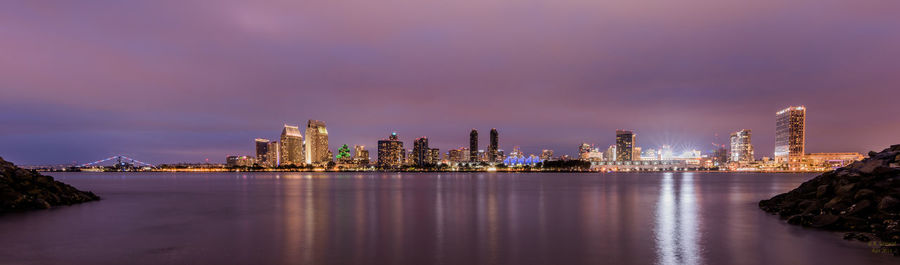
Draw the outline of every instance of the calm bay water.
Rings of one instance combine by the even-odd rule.
[[[840,234],[805,229],[789,225],[757,208],[757,201],[794,188],[815,174],[705,173],[658,173],[600,174],[534,173],[520,174],[488,173],[49,173],[56,178],[104,197],[102,201],[48,210],[0,216],[0,264],[897,264],[900,259],[873,252],[863,243],[840,240]]]

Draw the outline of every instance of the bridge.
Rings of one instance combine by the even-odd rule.
[[[116,155],[107,158],[91,162],[78,165],[75,167],[82,168],[97,167],[106,162],[115,161],[115,164],[113,165],[116,169],[123,170],[135,168],[137,166],[141,166],[154,167],[154,165],[149,163],[142,162],[132,158],[127,157],[123,155]]]

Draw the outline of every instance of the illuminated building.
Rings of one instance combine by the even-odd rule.
[[[470,142],[469,146],[470,156],[470,161],[473,162],[477,162],[479,157],[478,154],[478,134],[477,130],[473,128],[470,133]]]
[[[642,151],[641,160],[660,160],[660,153],[656,150],[651,148],[644,151]]]
[[[466,160],[462,160],[462,156],[461,154],[462,150],[460,149],[452,149],[448,151],[447,156],[449,161],[457,163],[465,161]]]
[[[402,164],[402,160],[405,155],[404,154],[403,143],[399,139],[396,132],[393,132],[388,139],[383,139],[378,141],[378,167],[384,169],[398,169]]]
[[[343,164],[347,164],[351,163],[352,159],[348,145],[344,144],[338,150],[338,154],[336,158],[337,162]]]
[[[367,166],[370,162],[369,154],[368,150],[365,149],[365,146],[361,145],[355,145],[354,147],[354,151],[353,162],[358,165],[363,166]]]
[[[806,110],[804,106],[796,107],[792,106],[776,112],[776,123],[775,159],[777,163],[783,164],[787,163],[790,169],[796,169],[804,154],[805,150],[805,132]]]
[[[579,159],[584,161],[588,161],[592,147],[590,144],[586,143],[582,143],[579,147],[578,151],[579,155]]]
[[[307,164],[319,164],[326,163],[331,161],[331,157],[328,153],[328,134],[325,123],[324,121],[313,120],[309,120],[306,129],[306,142],[305,155]]]
[[[606,160],[609,161],[615,161],[616,159],[616,145],[612,145],[608,147],[606,154],[607,155]]]
[[[280,151],[280,146],[278,142],[276,141],[272,141],[268,143],[267,154],[267,160],[264,164],[265,166],[270,167],[274,167],[279,165]]]
[[[671,146],[669,145],[663,145],[660,150],[660,160],[672,160],[675,156]]]
[[[426,164],[431,165],[437,164],[441,162],[440,154],[440,150],[437,148],[430,148],[432,149],[428,149],[428,155],[426,159]]]
[[[428,141],[427,137],[422,137],[415,139],[412,154],[413,164],[419,167],[423,167],[430,163],[431,158],[430,149],[428,146]]]
[[[803,164],[814,170],[829,170],[848,165],[854,162],[862,160],[864,157],[861,153],[850,152],[848,153],[816,153],[806,154],[803,159]]]
[[[491,162],[497,162],[499,156],[498,152],[499,146],[499,134],[496,128],[492,128],[490,132],[490,136],[488,150],[488,161]]]
[[[553,156],[553,150],[545,149],[543,150],[542,151],[540,157],[541,160],[545,161],[552,160]]]
[[[753,148],[751,142],[751,130],[748,129],[745,129],[735,132],[730,135],[730,145],[731,149],[730,154],[730,162],[750,162],[754,161],[754,153]]]
[[[635,147],[633,148],[632,157],[632,161],[640,161],[641,159],[641,154],[642,148],[640,147]]]
[[[296,166],[303,165],[304,161],[303,144],[303,139],[298,126],[284,125],[280,140],[281,144],[280,149],[280,165],[294,165]]]
[[[713,154],[714,161],[714,165],[717,166],[722,166],[726,164],[726,163],[730,161],[730,154],[726,148],[725,149],[725,145],[720,145],[722,146],[717,146]]]
[[[636,135],[632,131],[626,130],[616,130],[616,161],[631,161],[635,159],[633,159],[634,149],[636,142]]]
[[[254,158],[249,156],[227,156],[226,159],[226,165],[229,167],[248,167],[253,166],[256,162]]]
[[[256,155],[256,161],[259,163],[264,165],[268,163],[269,158],[268,160],[270,142],[271,141],[267,139],[257,138],[254,141],[255,145]]]

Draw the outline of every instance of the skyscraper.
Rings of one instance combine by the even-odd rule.
[[[412,155],[413,164],[419,167],[423,167],[430,163],[430,149],[428,145],[428,141],[427,137],[422,137],[415,139],[414,144]]]
[[[278,142],[276,141],[272,141],[268,143],[268,145],[267,160],[264,165],[268,167],[275,167],[279,165],[280,155],[280,146]]]
[[[378,141],[378,167],[384,169],[397,169],[401,167],[402,153],[404,152],[403,145],[396,133],[394,131],[388,139],[383,139]]]
[[[328,154],[328,134],[325,123],[324,121],[313,120],[309,120],[306,130],[306,148],[305,152],[307,164],[320,164],[330,162],[331,158]]]
[[[478,157],[478,134],[477,130],[473,128],[470,133],[470,144],[469,148],[470,156],[470,162],[476,162],[479,160]]]
[[[490,132],[490,137],[489,141],[490,141],[488,149],[488,154],[489,158],[488,161],[493,162],[499,162],[498,160],[499,156],[498,152],[499,146],[499,134],[496,128],[492,128]]]
[[[291,126],[285,124],[280,139],[281,144],[280,151],[281,152],[280,165],[294,165],[296,166],[303,165],[304,161],[303,146],[303,139],[298,126]]]
[[[805,151],[805,128],[806,108],[803,106],[792,106],[776,112],[776,128],[775,151],[774,153],[776,162],[781,163],[787,163],[789,167],[794,168],[800,163]]]
[[[616,130],[616,161],[630,161],[634,160],[633,158],[634,148],[636,144],[636,135],[632,131],[628,130]]]
[[[586,143],[582,143],[579,147],[578,152],[579,156],[579,160],[588,161],[589,157],[592,147],[590,144]]]
[[[255,139],[256,159],[257,163],[263,165],[267,164],[268,160],[269,146],[270,140],[266,139],[258,138]]]
[[[368,165],[370,161],[369,154],[368,150],[365,149],[365,146],[361,145],[355,145],[354,148],[354,154],[353,161],[358,165],[362,166],[366,166]]]
[[[730,149],[731,147],[729,162],[750,162],[754,160],[754,155],[753,148],[751,142],[751,130],[747,129],[745,129],[735,132],[730,135]]]

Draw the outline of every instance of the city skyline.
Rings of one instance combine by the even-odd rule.
[[[699,0],[643,6],[627,1],[558,1],[546,9],[529,2],[505,1],[496,5],[468,0],[437,4],[403,0],[398,5],[313,3],[236,3],[226,1],[211,5],[189,0],[151,5],[129,2],[111,4],[86,2],[1,3],[0,18],[6,39],[0,46],[8,57],[0,61],[0,88],[6,96],[0,100],[0,151],[5,159],[25,164],[85,162],[118,154],[156,163],[188,161],[222,161],[222,154],[251,154],[247,143],[258,137],[276,140],[271,129],[285,123],[303,126],[309,118],[328,121],[329,143],[374,146],[379,135],[396,131],[407,137],[428,136],[430,145],[445,151],[466,144],[468,128],[478,128],[484,136],[491,127],[501,129],[503,150],[518,145],[523,152],[539,154],[544,148],[571,155],[582,141],[608,147],[607,133],[623,127],[636,131],[643,147],[669,144],[708,149],[711,142],[725,144],[731,131],[753,129],[756,157],[773,156],[775,131],[771,115],[785,106],[804,105],[814,111],[807,116],[807,152],[879,150],[900,140],[900,109],[887,107],[895,104],[900,38],[895,2],[872,5],[844,2],[798,4],[770,0],[741,3]],[[490,141],[482,136],[481,147]]]

